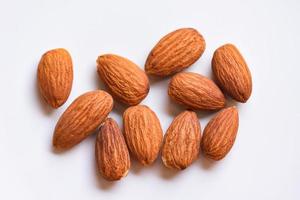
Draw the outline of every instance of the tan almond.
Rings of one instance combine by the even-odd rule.
[[[220,111],[207,125],[204,130],[203,136],[201,142],[201,148],[204,154],[209,158],[215,160],[219,160],[225,157],[233,146],[237,134],[239,122],[238,111],[235,107],[230,107]]]
[[[131,153],[138,161],[144,165],[149,165],[154,162],[157,157],[160,150],[161,145],[163,137],[162,129],[158,118],[154,112],[148,107],[143,105],[134,106],[130,107],[125,111],[123,115],[124,133],[127,144],[129,149]]]
[[[199,153],[201,133],[200,125],[199,121],[195,112],[191,111],[185,111],[176,116],[168,129],[165,135],[164,142],[162,150],[162,159],[165,166],[169,168],[178,169],[182,170],[186,168],[190,165],[197,159]]]
[[[215,52],[213,56],[212,63],[212,68],[215,76],[220,87],[228,94],[237,101],[242,102],[246,102],[251,95],[252,91],[252,80],[250,71],[243,57],[239,51],[234,45],[230,44],[226,44],[218,48]]]
[[[202,35],[196,30],[192,28],[183,28],[172,32],[163,37],[156,45],[152,50],[149,55],[146,62],[145,66],[145,70],[147,74],[159,76],[167,76],[173,74],[182,70],[190,66],[194,63],[200,58],[204,51],[206,46],[205,41]]]
[[[97,164],[99,173],[103,176],[106,180],[113,181],[119,180],[127,175],[130,167],[130,161],[129,152],[126,145],[124,138],[118,125],[113,119],[109,118],[108,117],[100,128],[97,136],[95,149],[96,159]]]
[[[71,91],[73,79],[73,66],[71,57],[68,51],[64,49],[60,48],[58,49],[54,49],[47,52],[43,55],[39,63],[38,68],[38,82],[40,93],[43,98],[47,104],[54,108],[57,108],[64,104],[68,98]]]
[[[123,57],[116,55],[111,54],[107,54],[98,57],[97,62],[98,66],[97,67],[98,74],[100,78],[105,84],[109,90],[113,95],[116,99],[128,105],[136,105],[140,103],[147,95],[149,91],[149,81],[147,76],[145,72],[141,69],[133,62]]]
[[[79,143],[96,130],[96,129],[106,118],[109,113],[112,109],[113,105],[113,100],[111,96],[107,93],[100,90],[85,93],[74,100],[70,106],[66,110],[62,115],[56,125],[53,138],[53,145],[57,150],[61,150],[68,149]]]
[[[168,94],[173,100],[180,104],[184,105],[188,108],[199,110],[215,110],[223,108],[225,105],[225,98],[223,94],[216,84],[211,80],[199,74],[190,72],[182,72],[175,75],[171,80],[169,84]]]

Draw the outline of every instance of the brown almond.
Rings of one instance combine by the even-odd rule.
[[[192,111],[185,111],[176,116],[168,129],[165,135],[164,142],[162,150],[162,159],[165,166],[169,168],[178,169],[182,170],[186,168],[191,165],[193,161],[197,159],[199,153],[201,133],[200,126],[196,113]]]
[[[183,28],[172,32],[163,37],[156,45],[152,50],[149,55],[146,62],[145,66],[145,70],[147,74],[161,76],[167,76],[183,70],[184,69],[190,66],[194,63],[200,58],[204,51],[206,46],[205,41],[202,35],[196,30],[192,28]]]
[[[71,91],[73,79],[73,66],[71,57],[67,50],[60,48],[58,49],[54,49],[47,52],[43,55],[39,63],[38,68],[38,82],[40,93],[43,98],[47,104],[54,108],[57,108],[64,104],[68,98]]]
[[[118,100],[128,105],[136,105],[140,103],[147,95],[149,91],[149,81],[147,76],[145,72],[141,69],[133,62],[123,57],[116,55],[111,54],[107,54],[98,57],[97,61],[98,65],[97,68],[98,74],[100,78],[105,84],[114,97]]]
[[[228,94],[233,98],[238,101],[243,103],[247,101],[251,95],[252,89],[252,80],[250,71],[243,57],[239,51],[234,45],[230,44],[226,44],[218,48],[215,52],[213,56],[212,63],[212,68],[215,76],[220,87]]]
[[[215,160],[219,160],[225,157],[232,147],[234,143],[237,134],[239,121],[238,114],[238,110],[234,107],[230,107],[220,111],[207,125],[204,130],[203,136],[201,142],[201,148],[204,154],[209,158]]]
[[[107,180],[112,181],[119,180],[127,175],[130,167],[130,159],[129,154],[124,138],[118,125],[113,119],[109,118],[108,117],[100,128],[97,136],[95,149],[96,159],[97,164],[99,173]]]
[[[161,126],[159,120],[156,115],[149,107],[143,105],[134,106],[130,107],[125,111],[123,115],[124,133],[127,144],[129,149],[132,154],[138,161],[144,165],[148,165],[152,163],[157,157],[161,146],[163,135]]]
[[[225,105],[225,98],[223,94],[216,84],[211,80],[199,74],[190,72],[182,72],[175,75],[171,80],[169,84],[168,94],[173,100],[180,104],[184,105],[188,108],[199,110],[214,110],[223,108]]]
[[[113,100],[111,96],[107,93],[100,90],[85,93],[74,100],[70,106],[66,110],[62,115],[56,125],[53,138],[53,145],[57,150],[61,150],[68,149],[72,147],[80,142],[92,133],[106,118],[109,113],[112,109],[113,105]]]

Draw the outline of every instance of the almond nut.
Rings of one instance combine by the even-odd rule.
[[[70,106],[66,110],[62,115],[56,125],[53,138],[53,145],[57,150],[61,150],[68,149],[72,147],[80,142],[92,133],[106,118],[109,113],[112,109],[113,105],[113,100],[111,96],[107,93],[100,90],[85,93],[74,100]]]
[[[163,135],[161,126],[159,120],[156,115],[149,107],[142,105],[134,106],[127,108],[123,115],[124,133],[127,144],[130,151],[135,157],[138,161],[144,165],[148,165],[152,163],[157,157],[161,146]]]
[[[201,148],[204,154],[209,158],[215,160],[219,160],[225,157],[232,147],[234,143],[237,134],[239,121],[238,114],[238,110],[234,107],[230,107],[220,111],[207,125],[204,130],[203,136],[201,142]]]
[[[50,50],[43,55],[39,63],[38,68],[38,82],[39,88],[41,95],[47,104],[54,108],[57,108],[64,104],[68,98],[71,91],[73,79],[73,66],[71,57],[67,50],[60,48],[58,49]]]
[[[145,70],[147,74],[161,76],[167,76],[183,70],[188,67],[194,63],[200,58],[203,53],[205,49],[205,41],[201,34],[196,30],[192,28],[183,28],[172,32],[163,37],[156,45],[152,50],[149,55],[146,62],[145,66]]]
[[[220,87],[228,94],[233,98],[238,101],[243,103],[247,101],[251,95],[252,89],[252,80],[250,71],[243,57],[239,51],[234,45],[230,44],[226,44],[218,48],[215,52],[213,56],[212,63],[212,68],[215,76]]]
[[[118,100],[128,105],[136,105],[140,103],[147,95],[149,91],[149,81],[146,73],[135,64],[131,61],[127,59],[117,55],[110,54],[106,54],[98,57],[97,61],[98,65],[97,68],[98,74],[100,78],[105,84],[114,97]]]
[[[178,103],[184,105],[188,108],[199,110],[214,110],[223,108],[225,105],[225,98],[223,94],[216,84],[211,80],[199,74],[190,72],[182,72],[175,75],[171,80],[169,86],[168,93],[171,98]]]
[[[97,136],[95,150],[97,164],[98,170],[103,177],[107,180],[112,181],[119,180],[127,175],[130,167],[130,159],[129,154],[124,138],[118,125],[112,118],[108,118],[100,128]]]
[[[197,159],[199,153],[201,133],[200,126],[196,113],[192,111],[185,111],[176,116],[168,129],[165,135],[164,142],[162,150],[162,159],[165,166],[169,168],[178,169],[182,170],[189,166],[193,161]]]

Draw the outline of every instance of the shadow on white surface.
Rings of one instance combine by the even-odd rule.
[[[57,156],[65,156],[72,153],[73,151],[77,151],[77,147],[78,148],[80,149],[84,142],[88,142],[86,141],[90,139],[88,138],[94,138],[93,140],[95,141],[96,134],[98,131],[98,129],[92,133],[86,138],[77,144],[72,147],[68,149],[56,149],[53,145],[53,140],[52,142],[54,131],[53,129],[53,133],[52,136],[49,146],[50,151]]]
[[[210,170],[211,169],[217,165],[217,162],[212,160],[205,157],[204,157],[203,153],[200,152],[200,154],[198,160],[197,160],[198,162],[195,162],[198,164],[199,162],[199,165],[202,169],[206,170]]]
[[[165,81],[166,83],[167,81],[166,85],[167,87],[170,80],[170,77],[172,76],[166,77],[161,77],[149,75],[147,75],[149,79],[150,87],[150,88],[160,83]]]
[[[165,180],[169,180],[176,177],[180,172],[181,171],[169,169],[164,166],[161,160],[161,156],[158,157],[155,161],[155,162],[148,166],[144,166],[140,163],[132,156],[131,157],[131,167],[130,171],[134,174],[140,176],[142,176],[142,173],[147,171],[153,173],[157,174],[159,177]]]
[[[108,190],[114,187],[119,181],[108,181],[103,178],[100,174],[97,169],[97,164],[95,159],[93,159],[93,163],[95,176],[97,178],[96,182],[97,180],[97,187],[102,190]],[[123,179],[119,180],[122,181],[122,180]]]
[[[103,90],[106,91],[106,87],[102,80],[100,78],[97,71],[97,65],[93,65],[90,67],[94,67],[95,69],[94,73],[93,71],[93,76],[95,88],[99,90]]]
[[[112,113],[113,112],[114,112],[120,116],[121,117],[122,117],[124,112],[129,106],[127,106],[124,104],[118,101],[114,100],[114,105]],[[123,126],[119,125],[120,128],[123,128],[121,127]]]
[[[178,170],[170,169],[164,166],[164,165],[160,159],[160,162],[158,163],[160,168],[160,177],[166,180],[170,180],[174,178],[179,175],[179,173],[182,171]]]

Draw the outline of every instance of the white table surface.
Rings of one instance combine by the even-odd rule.
[[[0,0],[0,89],[1,93],[0,132],[0,199],[15,200],[103,199],[107,200],[114,199],[131,200],[176,199],[274,199],[300,199],[300,129],[300,83],[299,79],[300,67],[300,4],[298,0],[204,1],[194,0],[176,1],[172,0],[164,1],[104,1],[44,0],[10,1]],[[153,166],[145,168],[133,160],[129,175],[121,181],[112,184],[96,176],[94,157],[94,148],[95,136],[91,136],[73,149],[62,154],[56,154],[51,149],[52,133],[57,120],[68,105],[79,95],[89,90],[100,89],[104,87],[97,78],[95,61],[98,55],[106,53],[115,53],[129,58],[143,68],[148,53],[160,38],[167,33],[181,27],[193,27],[199,30],[206,39],[207,47],[201,59],[187,70],[200,73],[211,77],[211,60],[214,50],[219,46],[228,42],[236,44],[248,62],[253,78],[253,92],[250,100],[245,104],[238,104],[240,119],[239,133],[233,149],[224,160],[214,163],[200,157],[194,164],[185,170],[177,173],[165,168],[159,158]],[[73,58],[74,66],[74,80],[71,94],[67,102],[57,110],[52,110],[42,102],[37,90],[36,77],[37,65],[42,54],[48,49],[63,47],[69,50]],[[151,107],[159,116],[164,132],[174,117],[183,109],[171,102],[166,94],[169,78],[160,80],[151,80],[151,91],[142,103]],[[116,103],[116,107],[110,115],[121,124],[121,115],[125,108]],[[213,115],[199,112],[202,130]]]

